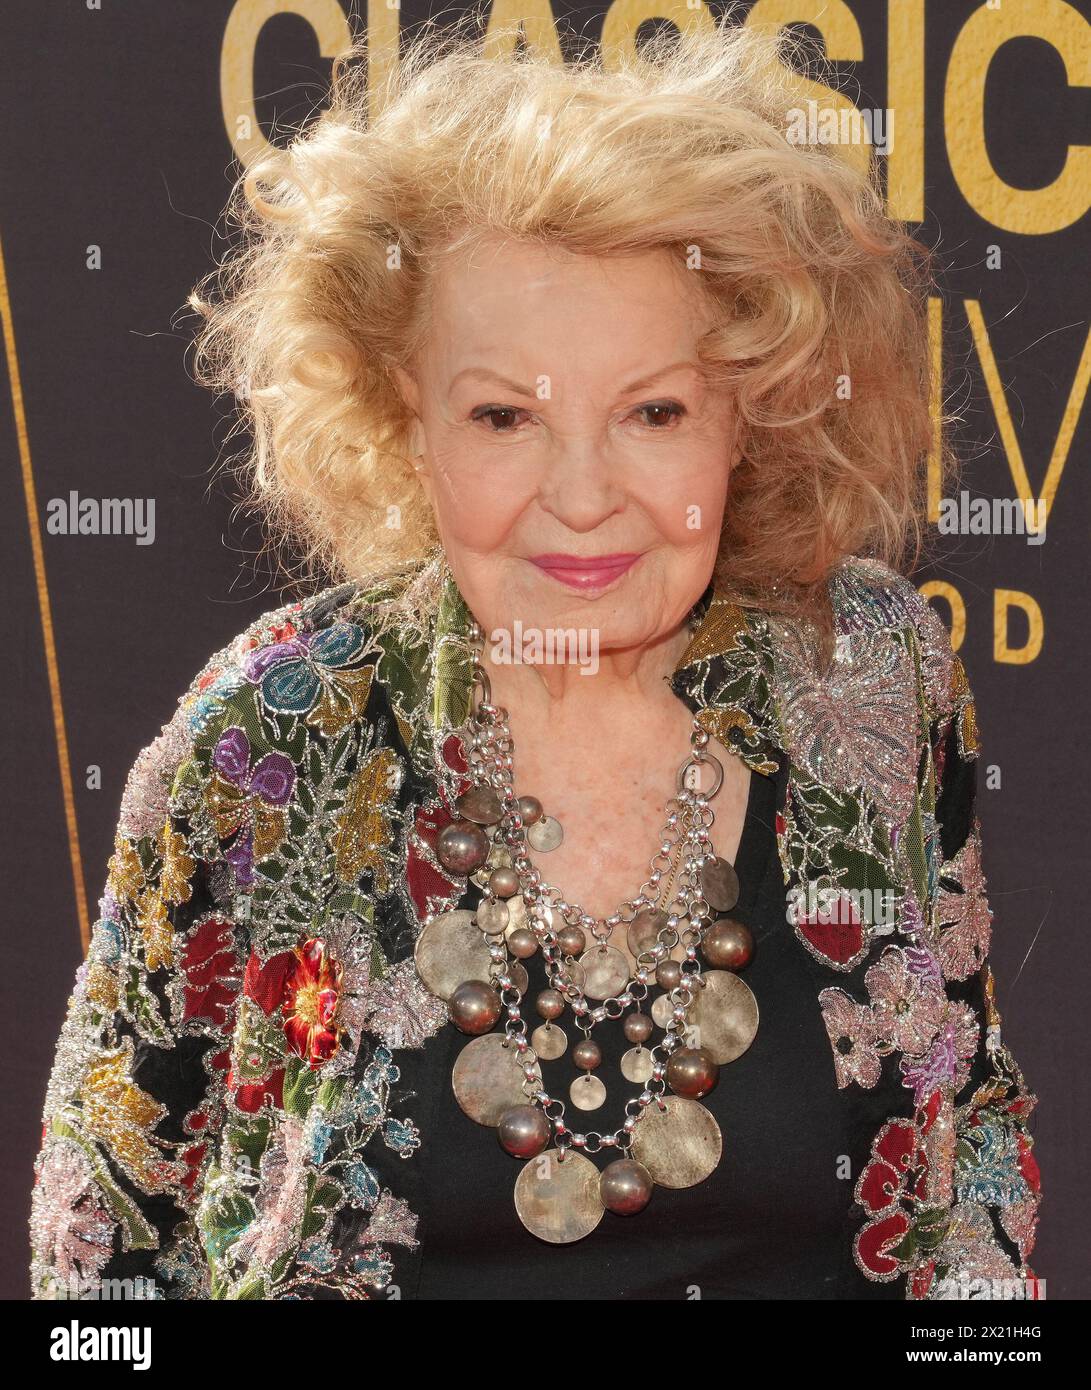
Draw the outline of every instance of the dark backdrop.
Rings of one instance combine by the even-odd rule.
[[[226,435],[222,409],[186,375],[184,297],[223,246],[213,233],[237,153],[235,117],[249,102],[270,139],[320,106],[331,54],[368,19],[346,0],[8,0],[0,9],[0,55],[4,76],[0,237],[6,376],[0,409],[5,602],[10,642],[1,693],[5,734],[3,824],[5,910],[0,1049],[3,1186],[0,1293],[26,1297],[26,1219],[43,1090],[85,931],[97,914],[125,774],[209,654],[282,596],[254,557],[259,532],[212,475]],[[815,21],[860,108],[894,108],[894,153],[887,158],[892,210],[940,252],[947,399],[961,412],[962,487],[980,498],[1045,497],[1050,504],[1044,544],[1016,535],[931,535],[932,558],[917,580],[940,582],[943,618],[965,624],[960,646],[976,690],[989,784],[981,793],[986,868],[995,915],[993,957],[1006,1036],[1042,1102],[1035,1126],[1045,1194],[1035,1264],[1053,1297],[1087,1295],[1085,1025],[1088,982],[1085,703],[1088,480],[1088,204],[1091,199],[1091,32],[1086,1],[1038,0],[760,0],[765,20]],[[141,546],[133,535],[49,535],[46,507],[74,491],[81,497],[155,498],[155,543]],[[653,16],[686,15],[685,5],[619,0],[609,18],[630,32]],[[555,22],[597,37],[605,9],[553,4]],[[406,28],[430,11],[415,0],[399,14],[375,3],[371,34]],[[517,0],[494,13],[550,15],[548,4]]]

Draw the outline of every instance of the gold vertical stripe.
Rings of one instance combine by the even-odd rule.
[[[0,239],[0,314],[2,318],[5,350],[26,507],[28,528],[33,560],[60,773],[81,942],[86,954],[90,939],[89,917],[80,850],[74,794],[42,540],[23,401],[3,248]]]

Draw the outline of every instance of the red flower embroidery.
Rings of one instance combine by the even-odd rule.
[[[865,949],[865,934],[862,920],[855,904],[849,895],[838,892],[826,903],[821,904],[816,912],[799,914],[796,921],[796,932],[814,954],[839,966],[848,967],[862,955]]]
[[[267,1099],[275,1109],[283,1109],[283,1094],[284,1068],[277,1068],[259,1082],[247,1083],[235,1086],[231,1075],[228,1076],[228,1084],[232,1091],[232,1096],[235,1106],[244,1113],[255,1114],[261,1111]]]
[[[333,959],[323,941],[312,938],[294,950],[295,963],[285,982],[285,997],[281,1008],[285,1018],[284,1031],[292,1051],[306,1060],[312,1069],[316,1069],[333,1056],[340,1044],[340,1035],[335,1023],[343,971],[341,964]]]
[[[1041,1191],[1040,1169],[1037,1161],[1033,1156],[1031,1142],[1021,1134],[1018,1138],[1019,1166],[1021,1174],[1032,1191],[1037,1194]]]
[[[227,1033],[232,1025],[234,1006],[240,986],[237,970],[232,923],[211,916],[200,924],[188,939],[180,958],[185,980],[183,1017],[186,1022],[195,1019],[207,1020],[218,1031]]]
[[[854,1246],[857,1262],[868,1277],[881,1282],[892,1280],[905,1270],[906,1264],[893,1253],[912,1227],[912,1218],[927,1181],[928,1161],[921,1140],[931,1120],[926,1117],[923,1128],[905,1119],[885,1123],[872,1145],[872,1155],[857,1183],[855,1196],[870,1218],[855,1237]]]
[[[255,952],[250,955],[245,970],[243,984],[243,993],[258,1004],[268,1017],[283,1003],[286,981],[296,962],[295,951],[286,951],[272,957],[264,964]]]

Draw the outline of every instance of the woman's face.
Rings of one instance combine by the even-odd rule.
[[[436,276],[429,339],[410,372],[397,372],[407,400],[423,425],[421,473],[454,578],[486,633],[514,625],[594,629],[600,651],[644,646],[674,633],[711,578],[735,448],[735,418],[729,393],[702,380],[696,346],[714,320],[691,276],[662,251],[626,258],[595,258],[495,237],[445,263]]]

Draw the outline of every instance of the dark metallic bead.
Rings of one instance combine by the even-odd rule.
[[[649,1015],[639,1012],[635,1012],[626,1016],[623,1025],[623,1031],[627,1040],[635,1043],[643,1043],[649,1038],[653,1029],[653,1021]]]
[[[441,864],[455,874],[466,876],[474,872],[486,861],[489,850],[489,842],[483,830],[472,822],[459,820],[451,823],[442,829],[437,837],[436,854]]]
[[[618,1159],[607,1165],[600,1176],[599,1193],[602,1204],[607,1210],[620,1215],[631,1215],[639,1213],[647,1206],[654,1188],[654,1183],[647,1168],[633,1159]]]
[[[529,1159],[541,1153],[549,1142],[551,1135],[551,1127],[545,1115],[538,1107],[531,1105],[518,1105],[507,1110],[501,1115],[497,1129],[497,1134],[500,1145],[508,1154],[521,1159]]]
[[[675,1094],[697,1100],[711,1091],[718,1082],[719,1067],[709,1052],[701,1048],[681,1048],[672,1055],[667,1065],[667,1080]]]
[[[451,1022],[462,1032],[473,1035],[480,1035],[490,1031],[500,1017],[501,1003],[499,995],[485,981],[469,980],[457,986],[448,1001],[448,1009]]]
[[[575,1045],[572,1051],[572,1059],[574,1066],[582,1070],[593,1070],[602,1064],[602,1053],[599,1044],[590,1039],[584,1039]]]
[[[701,951],[707,963],[713,968],[740,971],[751,961],[754,950],[753,935],[747,925],[725,916],[714,922],[707,932],[701,946]]]

